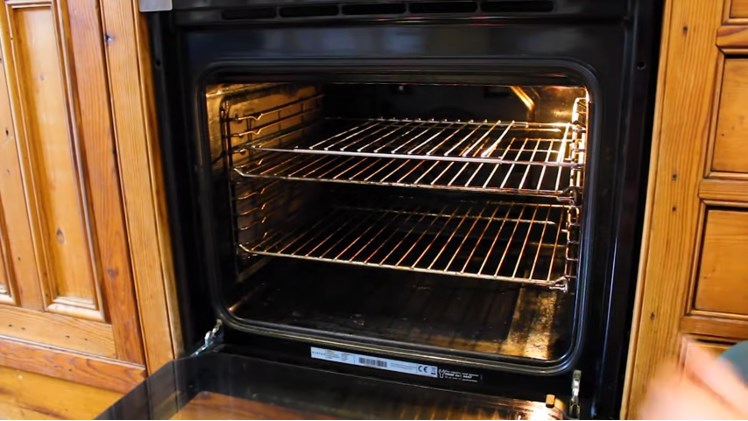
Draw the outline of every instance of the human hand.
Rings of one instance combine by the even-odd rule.
[[[682,370],[678,370],[672,365],[665,367],[650,385],[646,398],[640,408],[639,419],[748,419],[748,387],[727,361],[719,360],[713,355],[694,346],[689,352],[689,357]]]

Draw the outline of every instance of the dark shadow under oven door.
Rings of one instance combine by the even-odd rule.
[[[563,410],[551,402],[545,403],[451,391],[322,370],[218,352],[210,352],[194,357],[184,358],[170,362],[100,415],[99,419],[384,419],[563,419]]]

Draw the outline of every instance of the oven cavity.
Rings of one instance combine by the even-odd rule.
[[[438,347],[448,352],[554,360],[569,350],[577,284],[589,103],[585,88],[557,86],[483,86],[452,84],[335,83],[331,84],[266,83],[210,86],[207,95],[210,137],[215,171],[227,176],[237,276],[223,288],[228,309],[248,325],[297,330],[313,337],[354,335],[369,341]]]

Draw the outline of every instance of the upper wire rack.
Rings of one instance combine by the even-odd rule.
[[[235,172],[246,178],[269,178],[465,190],[475,190],[562,198],[570,196],[573,185],[572,173],[584,164],[572,159],[578,138],[579,123],[537,123],[509,121],[452,121],[393,119],[374,119],[327,119],[325,128],[335,127],[332,133],[322,138],[298,134],[304,128],[262,136],[262,130],[233,133],[232,137],[256,137],[241,144],[237,151],[251,153],[249,160],[235,168]],[[302,139],[285,142],[284,138]]]

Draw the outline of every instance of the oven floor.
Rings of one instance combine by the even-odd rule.
[[[267,258],[244,284],[242,298],[229,307],[236,316],[246,320],[315,330],[331,333],[442,347],[447,349],[546,360],[558,358],[567,350],[573,301],[573,296],[556,291],[491,281],[379,269],[357,268],[334,264],[314,263],[282,258]]]

